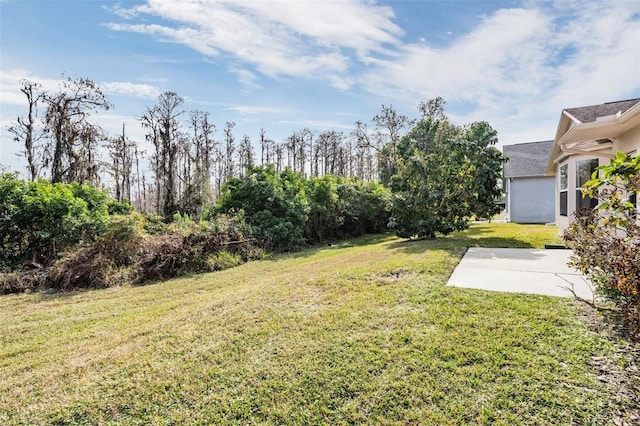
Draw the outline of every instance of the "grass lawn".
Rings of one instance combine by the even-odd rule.
[[[555,227],[496,223],[474,225],[469,231],[430,241],[404,241],[389,235],[374,236],[246,264],[233,269],[139,287],[126,287],[76,293],[8,295],[0,297],[0,424],[438,424],[504,424],[508,425],[609,424],[616,408],[616,390],[598,379],[590,363],[593,357],[610,357],[617,344],[592,333],[578,318],[574,301],[540,296],[503,294],[445,287],[445,283],[468,246],[535,247],[557,242]]]

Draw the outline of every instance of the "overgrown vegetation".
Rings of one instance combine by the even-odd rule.
[[[631,423],[629,402],[614,381],[601,381],[592,366],[595,359],[611,358],[621,343],[607,340],[587,328],[576,316],[577,306],[569,299],[495,293],[446,287],[445,282],[469,244],[535,247],[555,239],[554,227],[485,224],[438,239],[407,242],[388,235],[372,236],[248,263],[232,269],[140,287],[118,287],[93,292],[8,295],[0,299],[0,422],[4,425],[33,424],[477,424],[539,425]],[[626,358],[619,358],[612,368],[627,368]]]
[[[43,180],[29,182],[19,179],[17,174],[2,174],[0,178],[0,270],[16,269],[25,263],[30,263],[34,265],[47,265],[56,259],[58,254],[80,243],[92,241],[103,232],[108,219],[110,204],[115,209],[106,193],[87,185],[81,185],[76,182],[69,184],[53,183]]]
[[[564,237],[574,250],[573,265],[588,277],[596,287],[596,291],[619,312],[632,337],[640,340],[640,225],[637,214],[635,198],[640,190],[640,156],[630,157],[623,153],[617,153],[616,158],[607,165],[599,167],[582,189],[583,195],[599,199],[599,210],[584,210],[577,213],[575,222],[569,227]]]
[[[0,289],[5,293],[45,288],[57,289],[98,288],[127,284],[136,284],[192,273],[223,269],[259,257],[263,251],[282,251],[298,249],[308,244],[339,240],[351,236],[383,232],[388,221],[389,191],[379,184],[327,175],[321,178],[307,178],[288,169],[277,175],[273,166],[248,168],[246,176],[232,179],[225,185],[223,194],[215,205],[196,218],[176,213],[169,225],[159,216],[146,216],[132,212],[130,205],[110,200],[106,193],[86,185],[23,181],[8,173],[0,177],[0,234],[1,266],[5,273],[0,275]]]
[[[265,249],[280,251],[299,248],[304,244],[312,244],[343,239],[350,236],[358,236],[367,233],[378,233],[386,231],[389,218],[388,206],[390,198],[390,192],[380,184],[373,182],[365,182],[356,178],[349,179],[330,175],[307,178],[298,173],[288,169],[278,175],[274,166],[248,168],[245,177],[231,179],[224,187],[214,212],[227,213],[240,212],[252,228],[252,234]]]

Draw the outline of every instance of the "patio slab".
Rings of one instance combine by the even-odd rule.
[[[467,252],[451,276],[447,284],[451,286],[495,291],[534,294],[562,297],[574,297],[569,289],[571,285],[578,296],[589,300],[593,298],[592,286],[588,283],[581,273],[567,265],[571,254],[572,250],[544,249],[479,248],[469,248]]]

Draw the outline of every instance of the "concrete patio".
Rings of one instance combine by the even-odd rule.
[[[449,286],[515,293],[536,294],[561,297],[574,297],[569,289],[573,285],[573,289],[579,297],[591,300],[593,296],[592,286],[586,281],[580,272],[567,265],[572,250],[544,249],[479,248],[469,248],[447,283]]]

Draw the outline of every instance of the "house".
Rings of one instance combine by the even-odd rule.
[[[561,233],[573,220],[573,213],[583,207],[595,207],[599,202],[595,199],[583,198],[580,189],[599,165],[607,165],[617,152],[623,152],[634,155],[640,152],[640,98],[636,98],[595,105],[564,109],[561,114],[551,153],[548,160],[546,174],[555,178],[555,221]]]
[[[511,222],[524,223],[549,223],[555,220],[555,178],[545,174],[550,153],[554,144],[553,140],[507,145],[503,147],[503,153],[507,160],[504,166],[507,220]]]

